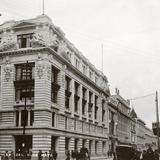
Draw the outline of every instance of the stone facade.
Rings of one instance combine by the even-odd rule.
[[[16,156],[29,155],[32,150],[32,158],[37,158],[38,151],[47,152],[52,149],[56,150],[58,154],[58,160],[66,158],[65,151],[78,150],[84,146],[88,148],[91,158],[101,159],[105,157],[108,149],[108,123],[107,114],[108,110],[107,99],[110,95],[107,78],[88,61],[65,37],[64,33],[52,23],[49,17],[43,15],[30,20],[16,21],[10,21],[6,22],[0,26],[0,37],[1,41],[0,48],[0,73],[1,78],[0,99],[0,153],[4,153],[6,150],[14,152]]]

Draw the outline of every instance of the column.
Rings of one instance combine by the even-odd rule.
[[[79,152],[82,147],[82,139],[79,139],[78,142],[78,150]]]
[[[61,136],[60,136],[58,140],[58,144],[57,151],[58,155],[57,160],[61,160],[65,159],[65,137]]]
[[[91,145],[91,156],[95,156],[95,140],[92,140]]]
[[[80,121],[82,118],[82,95],[83,97],[82,92],[82,85],[80,83],[79,90],[79,94],[80,98],[79,99],[79,103],[78,108],[79,106],[78,113],[79,111]]]
[[[102,101],[101,97],[98,96],[98,101],[97,105],[98,107],[98,111],[97,116],[99,125],[101,126],[102,124]]]
[[[28,111],[28,122],[27,123],[29,127],[30,125],[30,115],[31,111],[29,109]]]
[[[70,138],[69,149],[70,151],[74,150],[75,140],[75,138]]]
[[[89,111],[88,113],[89,105],[89,90],[87,88],[86,93],[86,101],[87,99],[86,106],[86,110],[87,122],[89,122]]]
[[[18,126],[21,126],[21,110],[19,110],[19,119]]]
[[[60,88],[58,92],[58,104],[60,107],[60,113],[63,114],[64,114],[65,108],[65,71],[61,70],[59,74],[58,75],[58,83],[60,86]],[[64,68],[65,70],[65,67]]]
[[[95,120],[95,94],[93,92],[92,97],[92,104],[93,102],[92,111],[92,119],[94,124]]]
[[[69,104],[71,104],[70,106],[71,108],[70,107],[71,111],[71,116],[74,117],[74,96],[75,90],[74,86],[75,84],[75,80],[73,78],[71,81],[71,94],[72,92],[70,99],[71,103]]]

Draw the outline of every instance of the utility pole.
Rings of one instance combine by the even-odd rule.
[[[102,58],[102,73],[103,71],[103,43],[101,46]]]
[[[42,15],[44,15],[44,0],[42,0]]]
[[[158,103],[158,93],[156,90],[156,96],[155,100],[156,106],[156,112],[157,126],[157,138],[158,150],[160,153],[160,147],[159,134],[159,116]]]

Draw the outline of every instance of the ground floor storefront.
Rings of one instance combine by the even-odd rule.
[[[84,135],[80,134],[68,133],[55,131],[45,132],[45,130],[37,131],[33,131],[29,130],[25,135],[21,134],[16,134],[19,132],[17,131],[12,132],[14,133],[0,134],[0,154],[4,154],[7,150],[9,154],[13,151],[14,155],[15,155],[16,159],[33,159],[37,160],[38,158],[38,153],[41,149],[43,157],[46,157],[44,156],[50,152],[48,151],[55,150],[57,153],[57,160],[61,160],[66,158],[66,150],[70,152],[70,157],[72,157],[72,152],[76,150],[79,151],[82,147],[86,147],[91,158],[92,159],[99,159],[99,160],[108,158],[107,157],[108,145],[108,139],[106,138],[96,136],[98,135],[92,136]],[[35,133],[33,134],[30,133]]]

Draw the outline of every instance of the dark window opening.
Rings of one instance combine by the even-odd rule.
[[[55,112],[52,112],[52,127],[55,127]]]
[[[51,78],[51,82],[57,84],[58,83],[58,79],[59,69],[55,68],[57,67],[52,66],[52,71]]]
[[[15,91],[15,99],[18,103],[21,99],[21,101],[25,101],[25,97],[26,99],[27,100],[32,100],[30,101],[34,102],[34,88],[16,88]]]
[[[99,97],[95,96],[95,119],[97,119],[98,108],[97,104],[98,98]]]
[[[65,140],[65,149],[68,150],[69,148],[69,141],[70,139],[66,137]]]
[[[20,125],[19,124],[19,111],[16,111],[16,126]]]
[[[16,67],[16,80],[30,80],[34,79],[34,63],[25,63],[23,64],[17,64]]]
[[[69,109],[70,99],[71,94],[70,89],[70,85],[71,79],[70,78],[66,76],[65,79],[65,106],[68,110]]]
[[[31,34],[25,34],[19,35],[17,36],[19,48],[24,48],[31,47],[31,41],[29,40],[31,40],[33,36],[32,32]]]
[[[28,118],[28,111],[26,110],[22,110],[21,113],[21,126],[27,126]]]

